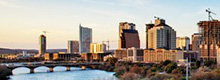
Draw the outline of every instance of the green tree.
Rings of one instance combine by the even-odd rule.
[[[174,70],[176,67],[177,69],[177,64],[175,63],[170,63],[165,67],[165,71],[168,73],[171,73],[173,69]]]

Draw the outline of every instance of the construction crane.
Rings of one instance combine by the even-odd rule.
[[[207,11],[205,12],[208,12],[208,18],[209,22],[212,18],[213,21],[212,15],[211,17],[211,14],[216,15],[215,13],[210,10],[210,8],[209,8],[205,10]]]
[[[106,41],[107,43],[108,52],[110,50],[109,47],[110,49],[110,44],[108,43],[113,42],[117,42],[115,41],[109,41],[109,39],[105,41],[102,41],[103,45]]]

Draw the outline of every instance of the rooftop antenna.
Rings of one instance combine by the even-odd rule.
[[[153,17],[156,19],[161,19],[159,17],[155,16]]]
[[[48,34],[48,31],[44,30],[46,31],[42,31],[44,34],[45,36],[47,32]]]
[[[212,17],[211,14],[217,15],[215,13],[210,10],[210,8],[209,8],[205,10],[207,11],[205,12],[208,12],[208,19],[209,21],[214,19]]]

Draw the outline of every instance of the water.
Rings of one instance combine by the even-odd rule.
[[[30,70],[29,69],[24,67],[18,68],[13,70],[13,74],[14,75],[10,76],[10,80],[117,80],[117,79],[114,75],[113,77],[114,72],[108,72],[101,70],[96,70],[88,69],[88,68],[85,70],[81,70],[81,68],[75,67],[71,67],[71,71],[66,71],[66,67],[58,66],[54,68],[54,72],[48,72],[49,70],[49,68],[43,66],[41,67],[35,68],[35,73],[31,74],[29,74]]]

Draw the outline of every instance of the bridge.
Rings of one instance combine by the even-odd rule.
[[[30,73],[34,73],[34,69],[38,67],[44,66],[49,68],[49,72],[53,72],[53,68],[57,66],[65,66],[66,67],[66,71],[70,71],[70,67],[79,67],[83,70],[85,70],[87,68],[94,68],[95,66],[103,64],[104,63],[52,63],[48,64],[42,63],[40,64],[29,64],[15,65],[8,65],[7,68],[11,70],[13,70],[20,67],[25,67],[30,69]]]

